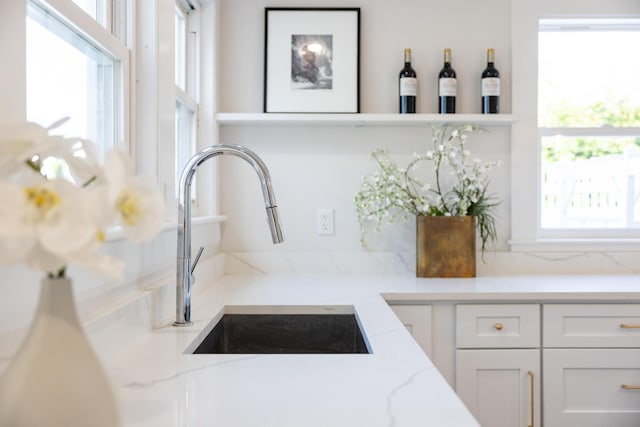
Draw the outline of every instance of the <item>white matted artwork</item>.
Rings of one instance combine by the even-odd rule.
[[[360,8],[265,8],[264,112],[271,113],[359,113],[359,34]]]

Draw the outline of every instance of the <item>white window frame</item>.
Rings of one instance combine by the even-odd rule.
[[[574,18],[570,19],[563,18],[551,20],[541,20],[538,31],[579,31],[638,30],[639,24],[638,20],[601,18],[595,19]],[[635,127],[548,127],[538,126],[538,142],[540,146],[543,138],[559,135],[565,137],[639,137],[640,129]],[[595,237],[625,239],[631,237],[640,238],[640,228],[636,227],[596,228],[577,229],[573,228],[538,228],[538,235],[543,238],[591,238]],[[542,207],[538,206],[540,216]]]
[[[178,181],[175,162],[175,126],[176,100],[179,95],[176,90],[174,53],[175,37],[174,27],[176,2],[157,2],[137,1],[135,14],[137,31],[135,46],[136,100],[135,111],[136,123],[135,140],[145,142],[136,145],[137,169],[157,178],[163,190],[166,203],[166,221],[175,222],[177,211],[176,188]],[[196,24],[200,27],[199,45],[195,48],[201,60],[195,63],[199,70],[200,80],[194,83],[192,95],[198,102],[197,121],[197,150],[212,144],[216,131],[214,118],[216,101],[215,80],[216,32],[218,16],[218,2],[214,0],[202,0],[197,3],[200,7]],[[198,206],[193,208],[192,215],[202,217],[215,215],[217,198],[215,162],[211,161],[199,168],[197,176],[200,182],[208,182],[213,184],[198,186],[197,193]],[[183,5],[196,4],[194,0],[184,0]]]
[[[185,73],[181,76],[180,81],[176,81],[175,90],[176,101],[192,115],[193,121],[189,124],[191,140],[188,141],[191,155],[195,154],[198,146],[199,98],[200,64],[200,3],[196,0],[184,1],[186,0],[176,0],[176,8],[182,16],[185,26],[185,32],[181,40],[184,50],[184,61],[181,65],[179,73]],[[192,198],[192,205],[197,215],[198,198],[194,191]],[[178,165],[176,169],[176,176],[180,175],[182,166]],[[186,141],[175,141],[177,153],[177,145]],[[194,189],[197,188],[194,176]],[[175,57],[180,53],[176,51]]]
[[[115,70],[117,74],[114,83],[114,90],[116,94],[114,108],[114,129],[115,143],[124,145],[125,149],[130,151],[130,130],[131,126],[130,115],[130,83],[131,79],[130,66],[130,50],[126,43],[131,32],[128,28],[126,18],[130,3],[126,0],[114,1],[113,8],[118,10],[117,14],[110,14],[111,21],[109,25],[110,29],[106,29],[99,23],[87,14],[77,5],[70,0],[30,0],[35,4],[55,16],[69,27],[98,46],[107,54],[114,58],[120,66]],[[29,0],[24,0],[26,13],[26,5]]]
[[[176,59],[176,65],[175,74],[176,86],[182,90],[186,91],[187,58],[188,22],[191,21],[188,16],[188,12],[182,4],[177,0],[175,10],[180,22],[176,22],[174,29],[175,39],[176,41],[174,55]]]
[[[640,18],[640,3],[623,0],[573,0],[559,2],[555,0],[513,0],[511,5],[512,17],[512,50],[513,114],[517,118],[512,127],[511,176],[512,174],[511,199],[511,238],[509,242],[512,251],[605,251],[636,250],[640,249],[640,238],[630,235],[629,229],[614,233],[609,230],[591,231],[588,237],[566,233],[561,237],[540,234],[539,225],[540,175],[541,164],[539,142],[540,138],[537,122],[537,65],[538,51],[537,44],[540,19],[551,18]]]

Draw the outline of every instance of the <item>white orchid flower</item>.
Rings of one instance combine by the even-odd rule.
[[[99,170],[97,156],[93,147],[88,141],[76,138],[71,139],[49,134],[50,130],[62,124],[67,119],[63,119],[46,128],[31,122],[10,125],[0,128],[0,176],[5,178],[15,175],[19,172],[28,170],[25,166],[29,165],[37,170],[51,158],[64,160],[66,174],[64,178],[74,181],[82,181],[77,184],[82,184],[96,175]],[[50,176],[48,178],[58,178]]]
[[[44,141],[37,154],[45,166],[49,159],[60,159],[64,161],[65,169],[65,173],[62,177],[80,186],[84,185],[97,177],[101,171],[98,160],[98,156],[93,145],[88,141],[76,138],[74,139],[65,138],[60,136],[49,136]],[[48,178],[61,178],[58,176],[48,176]],[[46,167],[43,172],[47,172]]]
[[[0,176],[7,177],[14,175],[25,168],[26,162],[30,160],[39,150],[41,145],[48,135],[47,129],[33,123],[22,123],[18,124],[7,125],[0,128]]]
[[[164,200],[151,181],[141,177],[134,176],[129,173],[130,167],[128,159],[120,150],[113,150],[107,154],[105,162],[105,176],[108,187],[108,199],[112,210],[115,214],[118,221],[123,227],[124,233],[129,239],[140,242],[153,237],[161,228],[164,221]]]
[[[49,133],[68,119],[63,119],[46,128],[30,122],[0,127],[0,238],[0,264],[24,262],[32,268],[53,275],[64,275],[65,267],[71,262],[116,279],[121,278],[124,264],[118,260],[97,253],[104,240],[104,230],[117,220],[123,225],[125,235],[135,241],[147,240],[160,229],[164,218],[164,201],[150,182],[130,175],[126,156],[116,152],[110,155],[104,169],[100,167],[93,143],[79,138],[71,139]]]
[[[99,233],[97,226],[90,221],[93,204],[87,203],[81,190],[65,180],[53,180],[31,185],[18,185],[6,182],[0,182],[0,259],[2,263],[26,262],[32,268],[49,273],[55,273],[66,266],[71,254],[86,251]]]

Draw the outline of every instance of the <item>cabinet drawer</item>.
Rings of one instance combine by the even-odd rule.
[[[549,304],[543,306],[544,326],[544,347],[640,347],[640,304]]]
[[[538,304],[472,305],[461,305],[456,306],[456,340],[458,348],[527,348],[540,347],[540,309]]]
[[[543,354],[544,402],[544,426],[589,427],[614,426],[619,427],[636,427],[640,425],[640,350],[634,349],[544,349]]]

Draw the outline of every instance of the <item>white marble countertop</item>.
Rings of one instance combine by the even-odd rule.
[[[227,276],[194,296],[192,303],[193,326],[178,328],[169,325],[155,330],[121,353],[109,367],[121,406],[124,426],[216,426],[220,427],[257,426],[368,426],[478,426],[475,420],[389,308],[384,299],[401,302],[446,300],[455,301],[488,301],[493,300],[559,302],[564,301],[640,301],[640,276],[539,276],[462,279],[418,279],[406,276],[264,276]],[[185,349],[226,305],[261,305],[354,306],[373,354],[333,355],[184,355]]]

